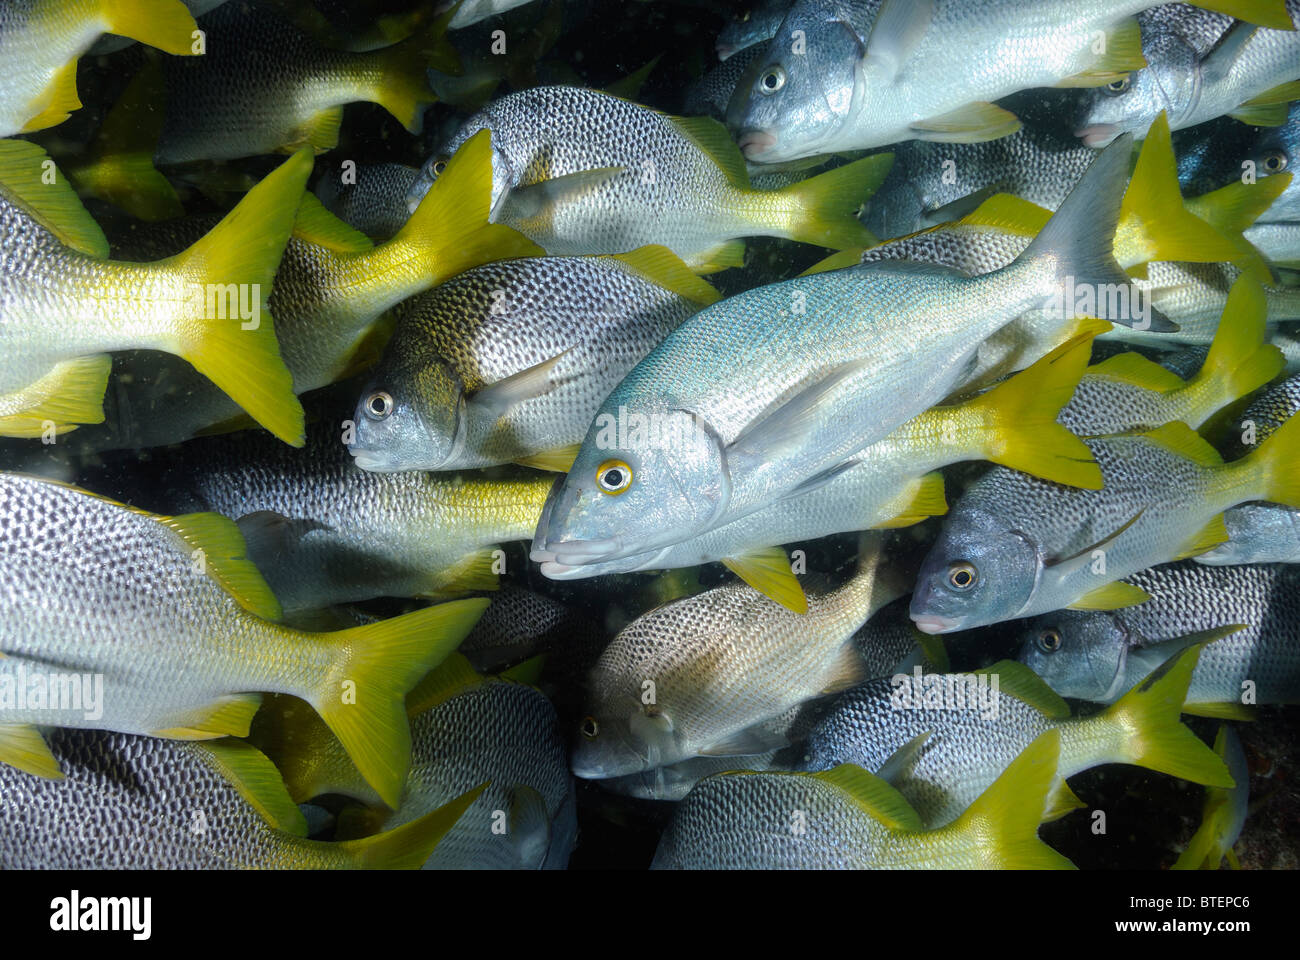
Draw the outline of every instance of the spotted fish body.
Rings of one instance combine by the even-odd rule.
[[[1145,603],[1115,611],[1061,611],[1039,617],[1026,627],[1019,658],[1063,696],[1109,703],[1145,673],[1201,632],[1239,625],[1246,627],[1204,647],[1187,696],[1187,704],[1240,703],[1248,680],[1256,704],[1294,703],[1300,693],[1300,608],[1297,604],[1300,570],[1288,564],[1207,567],[1186,561],[1148,569],[1125,579],[1151,595]]]
[[[625,627],[606,649],[588,677],[589,709],[574,747],[573,770],[580,776],[597,779],[634,773],[708,753],[759,753],[773,748],[761,742],[757,748],[737,741],[753,728],[822,693],[846,686],[861,677],[865,664],[852,641],[855,630],[881,606],[898,596],[897,587],[880,581],[872,562],[848,584],[810,599],[806,615],[793,613],[744,584],[730,584],[659,607]]]
[[[514,227],[555,256],[623,253],[648,244],[663,244],[692,266],[714,269],[726,264],[722,252],[728,241],[747,236],[801,237],[800,222],[813,212],[797,192],[751,190],[741,160],[730,142],[715,144],[717,158],[672,117],[599,91],[563,86],[542,86],[507,95],[470,118],[449,142],[445,152],[453,151],[478,129],[491,129],[494,149],[493,221]],[[407,197],[411,208],[434,181],[443,153],[429,159]],[[872,177],[866,175],[860,195],[841,204],[838,214],[850,215],[867,195]],[[844,236],[866,237],[866,230],[846,219],[841,225]],[[885,163],[876,163],[883,177]],[[575,175],[579,182],[560,180]]]
[[[633,365],[703,305],[688,296],[666,288],[623,261],[608,257],[545,257],[491,263],[463,273],[425,295],[408,301],[394,311],[396,329],[381,361],[363,389],[354,420],[358,426],[351,453],[365,470],[447,470],[505,463],[577,444],[586,432],[600,404]],[[474,401],[476,392],[551,361],[546,385],[505,408]],[[392,398],[393,409],[381,420],[369,408],[368,399],[381,391]],[[701,281],[692,281],[716,299],[716,294]]]
[[[357,468],[341,442],[338,422],[326,419],[311,426],[307,446],[299,451],[247,433],[195,441],[184,448],[163,485],[193,497],[183,508],[215,511],[238,521],[249,543],[250,557],[258,564],[287,613],[294,613],[380,597],[443,597],[494,586],[493,552],[500,544],[530,536],[550,486],[548,478],[489,479],[473,474],[416,472],[376,474]]]
[[[404,198],[419,172],[416,168],[396,163],[357,165],[354,183],[343,183],[339,173],[331,173],[317,182],[314,191],[329,211],[354,228],[377,242],[388,239],[397,234],[410,215]]]

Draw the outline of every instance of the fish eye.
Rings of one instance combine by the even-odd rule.
[[[598,487],[608,495],[618,495],[625,491],[632,484],[633,474],[631,467],[621,460],[608,460],[598,467],[596,473],[596,482]]]
[[[594,717],[586,716],[582,722],[580,728],[582,735],[589,740],[595,740],[599,732],[599,727],[598,723]]]
[[[1288,158],[1285,153],[1278,151],[1274,151],[1265,155],[1263,162],[1264,168],[1271,174],[1280,172],[1285,169],[1288,164]]]
[[[1062,642],[1062,638],[1059,632],[1054,629],[1048,629],[1041,632],[1037,640],[1037,644],[1042,651],[1048,653],[1052,653],[1056,651],[1060,648]]]
[[[1113,81],[1107,84],[1105,88],[1106,92],[1111,95],[1118,95],[1123,93],[1128,90],[1131,84],[1131,78],[1127,76]]]
[[[394,403],[391,395],[383,391],[378,391],[367,398],[364,404],[364,411],[367,417],[373,420],[382,420],[390,415],[394,407]]]
[[[948,578],[953,587],[962,590],[968,589],[975,583],[977,576],[976,570],[970,563],[955,563],[949,570]]]
[[[447,161],[444,159],[440,159],[435,161],[431,168],[433,176],[436,177],[440,176],[445,170],[447,166]]]
[[[780,66],[773,66],[759,78],[759,91],[765,95],[770,95],[780,90],[786,82],[786,73]]]

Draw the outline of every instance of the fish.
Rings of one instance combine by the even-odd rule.
[[[1205,647],[1185,700],[1184,713],[1242,719],[1247,689],[1250,702],[1261,704],[1292,703],[1300,693],[1300,655],[1294,638],[1300,628],[1294,605],[1300,570],[1284,563],[1210,568],[1186,561],[1141,571],[1124,581],[1151,597],[1143,604],[1111,611],[1060,611],[1036,618],[1023,629],[1019,657],[1062,696],[1107,703],[1173,653],[1208,637],[1219,637]]]
[[[82,106],[77,89],[77,67],[79,56],[88,51],[101,34],[114,33],[143,42],[175,56],[193,56],[192,35],[197,26],[193,16],[179,0],[8,0],[0,11],[0,128],[0,138],[57,126]]]
[[[721,560],[757,589],[779,602],[797,604],[801,593],[784,557],[774,557],[773,546],[871,527],[901,527],[947,511],[941,467],[971,459],[987,459],[1068,484],[1099,487],[1102,476],[1085,445],[1054,421],[1073,393],[1089,357],[1091,338],[1085,334],[1063,345],[1023,373],[962,404],[931,408],[856,455],[850,466],[818,489],[776,503],[711,531],[657,551],[620,560],[571,565],[553,559],[542,563],[539,570],[549,578],[563,580],[639,570],[686,567]],[[1090,333],[1106,326],[1097,322]]]
[[[880,608],[903,592],[881,567],[881,545],[874,539],[862,552],[858,572],[839,589],[818,591],[800,615],[779,606],[744,583],[725,585],[659,607],[633,621],[612,640],[587,678],[588,708],[574,740],[571,763],[574,774],[585,779],[602,779],[635,773],[698,756],[739,756],[762,753],[784,746],[761,724],[802,703],[863,681],[865,664],[853,641],[854,632]]]
[[[1028,744],[1047,731],[1059,731],[1061,745],[1057,787],[1045,819],[1057,819],[1082,805],[1065,784],[1073,775],[1108,762],[1133,764],[1198,783],[1230,788],[1234,782],[1223,762],[1178,719],[1197,660],[1198,648],[1192,648],[1147,678],[1144,673],[1119,701],[1100,713],[1072,716],[1066,703],[1025,664],[1005,660],[970,674],[901,675],[872,681],[842,695],[807,737],[805,770],[818,771],[853,763],[889,781],[915,809],[928,829],[938,828],[958,818]]]
[[[801,0],[793,6],[773,40],[736,125],[740,147],[750,161],[773,162],[847,149],[863,149],[917,138],[947,143],[993,140],[1017,131],[1020,119],[993,101],[1032,87],[1103,85],[1144,66],[1139,28],[1132,15],[1156,4],[1144,1],[1120,2],[1072,0],[1033,10],[1017,0],[988,0],[975,4],[953,0]],[[1193,5],[1231,13],[1251,22],[1281,30],[1294,30],[1282,0],[1221,3],[1204,0]]]
[[[0,539],[0,557],[8,581],[0,623],[0,685],[9,700],[0,729],[0,760],[39,775],[58,776],[57,763],[36,728],[43,726],[101,729],[186,740],[245,735],[263,692],[291,692],[307,700],[338,735],[361,773],[387,803],[394,803],[409,761],[409,738],[399,698],[461,641],[487,604],[481,599],[455,601],[363,627],[326,634],[301,632],[279,625],[280,605],[247,556],[235,523],[214,513],[165,517],[130,508],[60,483],[0,473],[0,512],[6,519]],[[53,698],[40,692],[69,675],[77,682],[84,675],[98,677],[91,707],[70,692]]]
[[[538,655],[545,655],[547,673],[555,660],[576,661],[588,658],[593,664],[607,640],[600,625],[585,610],[558,601],[540,592],[502,583],[484,614],[457,650],[479,673],[493,673],[515,666]],[[566,678],[573,673],[559,673]]]
[[[676,118],[600,91],[564,86],[542,86],[510,94],[493,102],[465,122],[442,151],[428,158],[407,198],[412,208],[435,181],[445,156],[480,129],[493,131],[493,222],[511,225],[554,256],[625,253],[648,244],[664,245],[699,272],[712,272],[742,263],[745,236],[783,237],[837,249],[871,242],[854,214],[886,174],[890,157],[865,158],[778,191],[752,190],[741,156],[721,124],[709,118]]]
[[[1285,124],[1259,130],[1257,138],[1247,151],[1245,159],[1251,162],[1254,173],[1258,176],[1275,176],[1288,172],[1292,176],[1285,190],[1259,218],[1262,223],[1300,223],[1300,178],[1295,175],[1300,168],[1300,103],[1294,103],[1290,107]]]
[[[1103,146],[1121,132],[1141,133],[1160,111],[1167,111],[1172,129],[1188,128],[1226,114],[1253,126],[1277,125],[1285,119],[1288,101],[1300,96],[1296,65],[1300,60],[1300,34],[1294,27],[1300,15],[1300,0],[1287,0],[1286,15],[1292,24],[1282,29],[1269,29],[1227,17],[1171,4],[1159,6],[1138,19],[1142,33],[1142,47],[1147,66],[1092,90],[1078,135],[1088,146]]]
[[[1224,521],[1229,540],[1194,558],[1199,562],[1210,565],[1281,562],[1288,563],[1300,562],[1300,512],[1280,504],[1254,502],[1236,506],[1225,512]],[[1242,455],[1272,434],[1300,408],[1300,377],[1292,376],[1263,393],[1249,405],[1237,420],[1238,431],[1230,448],[1230,455]]]
[[[362,390],[354,413],[355,436],[349,448],[358,466],[368,471],[451,470],[517,462],[563,472],[568,467],[602,400],[639,360],[682,322],[721,296],[666,248],[652,245],[622,256],[530,258],[486,264],[461,274],[425,296],[406,302],[394,312],[396,331]]]
[[[184,69],[175,69],[180,60],[163,62],[166,95],[164,120],[155,157],[159,166],[234,159],[310,147],[315,154],[336,148],[345,104],[362,100],[378,103],[412,134],[422,131],[424,110],[436,100],[426,78],[426,67],[457,70],[454,52],[442,42],[448,18],[445,14],[406,40],[373,52],[356,53],[325,48],[268,5],[226,4],[200,18],[205,55],[186,60]]]
[[[973,278],[945,268],[902,262],[863,264],[763,286],[720,301],[686,321],[634,367],[603,403],[569,472],[548,502],[530,554],[535,561],[578,565],[642,554],[707,532],[796,493],[809,492],[839,474],[858,452],[949,395],[977,364],[979,344],[1013,320],[1030,312],[1064,341],[1076,331],[1075,304],[1064,305],[1064,276],[1082,290],[1127,281],[1110,251],[1128,172],[1129,142],[1121,139],[1101,154],[1071,197],[1017,259],[1001,270]],[[1094,302],[1091,307],[1113,321],[1163,326],[1132,301],[1126,306]],[[635,414],[655,431],[644,438],[616,428]]]
[[[397,163],[358,164],[355,169],[355,180],[350,174],[345,181],[343,172],[326,174],[318,180],[313,190],[328,211],[376,243],[392,238],[400,231],[411,214],[405,203],[406,194],[418,173],[417,168]]]
[[[490,168],[488,133],[468,141],[452,160],[443,184],[431,192],[392,239],[377,245],[327,212],[312,194],[303,195],[268,298],[282,357],[292,377],[294,395],[329,385],[373,364],[392,326],[383,317],[391,307],[474,266],[500,258],[540,255],[540,249],[510,228],[487,223]],[[217,428],[241,423],[240,410],[180,361],[161,360],[151,353],[119,358],[114,365],[115,414],[105,428],[75,440],[85,450],[165,446]],[[209,220],[173,221],[132,231],[114,253],[122,259],[156,259],[176,253],[205,231]]]
[[[1218,869],[1225,858],[1232,869],[1240,869],[1240,864],[1232,848],[1239,837],[1248,814],[1249,794],[1249,769],[1239,738],[1230,725],[1220,725],[1214,746],[1215,752],[1223,757],[1236,784],[1234,788],[1207,787],[1201,824],[1171,868],[1175,870]]]
[[[292,618],[327,607],[385,597],[445,599],[480,590],[495,590],[508,561],[500,544],[530,537],[552,483],[547,477],[488,477],[475,473],[370,473],[357,469],[341,441],[344,428],[337,418],[324,416],[309,426],[307,446],[297,450],[261,437],[240,433],[191,441],[170,458],[163,456],[155,488],[165,491],[161,509],[217,512],[235,521],[246,543],[249,557],[267,580],[287,617]],[[133,487],[106,491],[125,496]]]
[[[326,794],[358,799],[369,808],[350,808],[339,815],[338,836],[355,838],[415,822],[477,784],[488,783],[424,864],[425,869],[564,869],[576,836],[574,799],[565,746],[554,708],[538,690],[522,682],[478,675],[463,657],[453,653],[406,697],[412,733],[412,761],[398,808],[390,811],[355,770],[337,739],[304,703],[280,696],[257,718],[250,736],[282,770],[288,793],[298,804]]]
[[[1105,486],[1097,491],[1059,486],[996,466],[969,487],[945,519],[941,533],[923,563],[911,604],[912,618],[925,633],[944,633],[1067,608],[1113,609],[1146,601],[1147,593],[1122,582],[1123,578],[1152,566],[1199,553],[1227,540],[1222,511],[1244,502],[1262,499],[1300,507],[1300,479],[1290,467],[1300,438],[1300,418],[1293,418],[1243,459],[1225,464],[1218,452],[1183,423],[1175,421],[1149,432],[1084,440],[1101,466]]]
[[[113,351],[136,349],[162,350],[182,358],[259,423],[288,444],[302,443],[303,413],[281,354],[266,300],[312,165],[309,153],[298,153],[265,178],[219,223],[186,250],[148,265],[109,260],[107,239],[61,176],[45,183],[48,158],[39,147],[21,140],[0,141],[0,225],[9,252],[0,271],[0,347],[7,360],[0,378],[0,435],[37,438],[104,421],[103,400]]]
[[[723,773],[700,782],[678,806],[660,841],[651,869],[1071,869],[1072,863],[1036,837],[1056,776],[1061,734],[1049,730],[1032,743],[955,822],[928,832],[916,810],[887,782],[850,763],[821,773]]]
[[[59,729],[49,733],[51,746],[66,775],[60,780],[45,779],[0,764],[0,807],[5,810],[0,836],[0,867],[7,869],[167,869],[413,869],[422,864],[485,788],[481,785],[402,827],[361,840],[334,842],[307,839],[308,826],[301,811],[291,801],[277,770],[265,756],[245,742],[230,738],[204,743],[170,741],[122,733]]]
[[[792,0],[757,0],[743,13],[735,16],[720,30],[716,43],[716,51],[720,61],[727,61],[740,51],[770,39],[776,32],[791,6]]]
[[[1266,305],[1263,289],[1244,275],[1233,286],[1214,340],[1200,370],[1188,381],[1135,351],[1116,354],[1086,370],[1070,400],[1061,411],[1057,421],[1079,436],[1150,430],[1177,420],[1197,430],[1220,409],[1268,384],[1283,371],[1286,362],[1280,349],[1268,342],[1265,323]]]

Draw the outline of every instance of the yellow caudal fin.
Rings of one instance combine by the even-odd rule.
[[[1126,268],[1151,261],[1218,262],[1235,258],[1239,252],[1231,241],[1207,222],[1188,210],[1181,194],[1168,120],[1163,110],[1148,131],[1122,203],[1115,244],[1116,259]]]
[[[186,359],[264,427],[286,442],[299,447],[304,443],[304,412],[294,392],[292,376],[282,359],[267,301],[312,165],[312,153],[303,149],[261,181],[220,223],[190,248],[168,261],[185,286],[185,307],[166,336],[168,350]]]
[[[334,845],[350,867],[357,869],[419,869],[430,857],[443,837],[450,831],[490,783],[485,782],[433,811],[405,825],[383,833],[361,839],[341,841]]]
[[[141,220],[156,221],[180,217],[185,212],[172,184],[153,165],[153,157],[161,131],[164,114],[162,109],[163,81],[161,66],[155,63],[147,66],[136,75],[106,117],[84,160],[67,164],[67,175],[79,194],[93,196],[112,204]]]
[[[1222,407],[1252,392],[1278,376],[1285,368],[1285,359],[1278,347],[1268,343],[1266,326],[1267,304],[1263,288],[1249,276],[1241,275],[1231,289],[1216,334],[1201,370],[1193,377],[1187,388],[1198,396],[1198,415],[1187,421],[1191,427],[1197,427]]]
[[[492,188],[492,169],[490,131],[485,129],[475,134],[460,147],[397,235],[381,247],[381,251],[394,250],[407,257],[414,250],[429,271],[423,285],[430,286],[473,267],[496,260],[543,255],[543,250],[520,233],[505,225],[488,223]]]
[[[775,192],[786,210],[785,235],[791,239],[837,250],[854,247],[860,248],[873,245],[874,238],[857,219],[857,211],[878,188],[888,174],[893,162],[893,154],[880,154],[861,159],[794,184]]]
[[[1054,728],[1036,738],[971,805],[960,817],[934,834],[979,856],[985,869],[1073,869],[1073,864],[1039,839],[1037,829],[1052,809],[1050,802],[1054,794],[1060,749],[1060,732]]]
[[[1231,16],[1257,25],[1280,30],[1292,30],[1296,29],[1288,13],[1285,0],[1191,0],[1191,5]]]
[[[441,604],[383,621],[316,637],[332,646],[337,655],[333,669],[312,689],[301,692],[335,734],[363,776],[390,808],[397,809],[410,760],[410,736],[404,697],[432,669],[456,649],[489,604],[487,599],[475,598]]]
[[[1234,786],[1224,761],[1180,722],[1180,715],[1204,642],[1187,647],[1155,670],[1104,712],[1099,719],[1112,724],[1117,733],[1115,740],[1118,746],[1115,762],[1126,762],[1201,784],[1224,787]]]
[[[1232,466],[1245,463],[1249,468],[1258,472],[1259,498],[1293,507],[1300,507],[1300,469],[1296,468],[1300,460],[1300,415],[1294,415],[1266,438],[1260,446],[1242,461],[1236,461]]]
[[[108,32],[144,43],[174,55],[185,56],[194,55],[194,33],[198,28],[194,18],[181,0],[97,0],[100,14],[105,20]]]
[[[1102,489],[1102,473],[1086,443],[1055,421],[1062,407],[1068,403],[1088,363],[1093,337],[1111,328],[1109,323],[1085,319],[1078,328],[1078,335],[1019,373],[964,405],[966,410],[977,415],[984,425],[980,432],[981,456],[993,462],[1059,483],[1089,489]]]
[[[63,779],[63,774],[60,766],[37,728],[29,725],[0,723],[0,763],[8,764],[29,774],[48,779]]]
[[[429,83],[427,71],[432,68],[444,73],[458,74],[461,68],[454,48],[445,40],[446,27],[454,11],[448,11],[435,19],[429,26],[402,42],[370,54],[376,62],[378,77],[374,86],[369,92],[369,99],[382,106],[412,134],[422,133],[425,108],[438,101]]]

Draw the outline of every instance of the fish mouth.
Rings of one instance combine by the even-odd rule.
[[[601,540],[574,540],[555,543],[547,542],[542,548],[534,548],[530,555],[534,561],[554,563],[563,567],[578,567],[618,557],[623,548],[620,538],[609,538]]]
[[[735,47],[731,45],[719,42],[715,47],[716,53],[720,61],[724,61],[736,51]]]
[[[777,137],[770,133],[759,130],[750,130],[743,133],[738,140],[738,146],[747,160],[754,160],[772,149],[777,142]]]
[[[353,458],[355,465],[368,472],[396,472],[399,468],[390,457],[382,452],[350,447],[349,452]]]
[[[1075,135],[1081,139],[1086,146],[1097,148],[1104,147],[1114,140],[1122,132],[1117,124],[1100,123],[1087,126],[1075,131]]]
[[[955,631],[960,625],[960,621],[955,619],[932,614],[911,616],[917,629],[927,634],[932,635]]]

